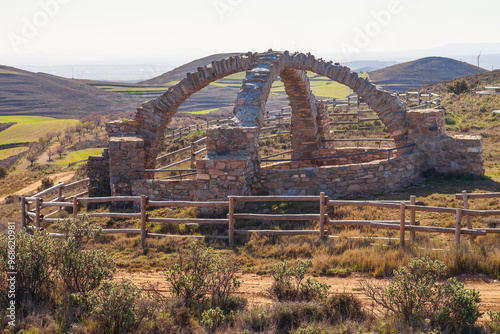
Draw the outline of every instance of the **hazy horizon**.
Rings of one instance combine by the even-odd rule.
[[[444,56],[477,64],[477,55],[482,54],[482,67],[487,69],[500,68],[500,40],[497,35],[496,18],[500,2],[495,0],[477,0],[473,6],[466,0],[419,1],[401,0],[308,1],[307,6],[299,0],[214,0],[170,1],[146,0],[139,2],[128,0],[108,0],[104,2],[89,0],[82,2],[71,0],[26,0],[17,2],[0,0],[0,25],[2,33],[0,39],[0,64],[22,68],[53,67],[97,66],[102,65],[121,67],[128,65],[145,65],[138,77],[146,79],[166,69],[172,69],[195,59],[218,53],[255,51],[259,53],[268,49],[310,52],[316,56],[344,63],[358,60],[385,60],[402,62],[428,56]]]

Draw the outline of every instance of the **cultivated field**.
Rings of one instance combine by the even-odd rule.
[[[57,119],[49,117],[27,116],[0,116],[0,123],[6,123],[15,122],[16,124],[1,132],[0,133],[0,145],[12,143],[31,142],[38,140],[38,138],[44,136],[46,133],[60,131],[64,132],[65,129],[76,125],[79,121],[75,119]]]

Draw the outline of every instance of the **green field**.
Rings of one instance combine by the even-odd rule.
[[[0,123],[4,123],[15,122],[16,124],[1,132],[0,133],[0,145],[12,143],[26,142],[30,142],[38,140],[38,138],[49,132],[63,131],[69,127],[75,126],[80,121],[73,119],[57,119],[49,117],[27,116],[0,116]]]
[[[27,148],[29,147],[22,146],[24,147],[16,147],[8,149],[0,150],[0,160],[3,160],[15,155],[19,154],[29,149]]]
[[[85,160],[87,160],[89,156],[94,155],[101,155],[104,149],[105,148],[88,148],[90,149],[86,149],[77,151],[73,151],[69,153],[61,159],[59,159],[57,155],[53,157],[54,161],[55,164],[66,165],[80,161]]]
[[[213,111],[215,111],[221,108],[212,108],[214,109],[209,109],[203,110],[192,112],[188,112],[186,113],[193,114],[208,114]]]

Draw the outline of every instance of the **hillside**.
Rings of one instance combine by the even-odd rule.
[[[479,76],[476,74],[470,75],[463,77],[469,84],[474,90],[478,90],[485,86],[500,86],[500,70],[495,70],[493,71],[487,71],[479,74]],[[453,80],[445,81],[433,84],[430,84],[419,87],[420,92],[432,92],[440,94],[446,92],[446,84],[453,82]],[[477,86],[478,80],[479,78],[479,89]]]
[[[476,74],[477,72],[477,67],[467,63],[448,58],[440,57],[428,57],[399,64],[378,70],[369,72],[369,77],[375,84],[386,87],[389,89],[403,91],[412,88],[428,84],[438,83],[444,81],[452,80],[459,77]],[[480,69],[480,72],[485,72],[485,69]]]
[[[198,67],[205,66],[209,64],[213,61],[221,60],[225,58],[242,54],[243,53],[223,53],[221,54],[216,54],[197,59],[190,62],[174,69],[161,75],[138,83],[140,85],[150,85],[167,84],[174,81],[179,81],[185,78],[187,72],[196,72]]]
[[[35,73],[14,68],[0,65],[0,115],[27,115],[46,116],[60,118],[78,118],[97,111],[105,114],[112,113],[119,113],[134,110],[137,105],[137,101],[81,83],[77,81],[41,73]]]

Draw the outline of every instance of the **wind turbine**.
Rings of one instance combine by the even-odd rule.
[[[480,74],[479,60],[482,53],[482,49],[477,57],[477,61],[478,75],[478,79],[477,77],[478,82],[477,85],[479,89],[479,72]]]

